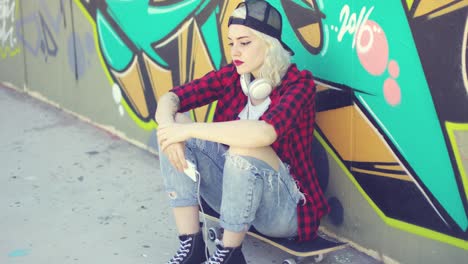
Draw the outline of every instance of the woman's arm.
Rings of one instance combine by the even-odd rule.
[[[269,146],[276,140],[277,136],[273,126],[270,125],[263,121],[253,120],[237,120],[235,121],[208,123],[193,123],[190,131],[192,137],[222,143],[229,146],[250,148]]]
[[[166,124],[173,124],[180,121],[176,119],[176,114],[180,107],[180,102],[178,96],[172,92],[168,92],[161,97],[158,102],[158,106],[156,111],[155,118],[158,124],[158,132],[161,125]],[[179,142],[168,147],[162,147],[161,141],[158,136],[158,142],[161,147],[160,152],[162,152],[166,155],[173,166],[179,171],[183,171],[187,166],[185,159],[185,147],[183,142]]]
[[[276,132],[273,126],[263,121],[251,120],[236,120],[236,121],[205,123],[177,124],[172,124],[162,125],[158,130],[158,137],[161,143],[162,150],[174,143],[185,141],[189,138],[197,138],[210,141],[218,142],[232,147],[251,148],[261,147],[270,145],[276,140],[277,136]]]
[[[156,122],[159,124],[174,123],[175,119],[175,116],[180,107],[180,103],[179,99],[177,95],[171,92],[169,92],[160,97],[158,101],[158,106],[156,110],[155,117]]]

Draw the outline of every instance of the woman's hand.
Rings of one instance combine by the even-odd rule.
[[[165,151],[164,152],[168,158],[170,162],[178,171],[183,172],[186,167],[187,169],[187,164],[185,158],[185,145],[186,144],[178,142],[180,143],[175,143],[167,147]]]
[[[169,123],[171,124],[164,124],[159,126],[157,134],[158,138],[162,151],[164,151],[170,145],[176,143],[183,142],[190,138],[190,130],[191,124]]]
[[[185,156],[184,149],[185,151],[184,142],[191,137],[189,132],[190,128],[190,124],[169,123],[171,124],[163,124],[158,127],[157,135],[160,147],[160,151],[164,152],[168,157],[172,165],[178,169],[179,171],[183,171],[187,166],[185,159]]]

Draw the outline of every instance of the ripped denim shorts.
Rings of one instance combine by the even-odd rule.
[[[270,165],[263,161],[253,157],[230,154],[226,146],[218,143],[196,139],[191,139],[186,142],[186,158],[195,164],[200,176],[200,182],[195,182],[183,173],[176,170],[164,154],[160,152],[161,173],[163,177],[165,188],[169,195],[171,207],[197,206],[199,193],[212,209],[220,213],[220,224],[224,229],[234,232],[247,231],[252,224],[259,232],[272,237],[292,237],[297,235],[297,215],[296,211],[297,205],[304,197],[297,187],[296,183],[290,173],[287,165],[281,162],[278,171],[274,170]]]

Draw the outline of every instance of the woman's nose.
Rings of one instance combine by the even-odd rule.
[[[231,48],[231,56],[233,57],[237,56],[236,57],[240,55],[240,52],[237,46],[236,45],[232,45]]]

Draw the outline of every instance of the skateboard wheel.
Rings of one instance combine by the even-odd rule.
[[[322,254],[320,254],[314,257],[314,259],[315,263],[319,263],[320,262],[324,259],[324,255]]]
[[[296,261],[293,259],[287,259],[283,261],[282,264],[296,264]]]
[[[208,233],[208,237],[210,241],[214,241],[219,238],[221,237],[220,234],[220,230],[218,228],[212,227],[210,229],[209,227]]]

